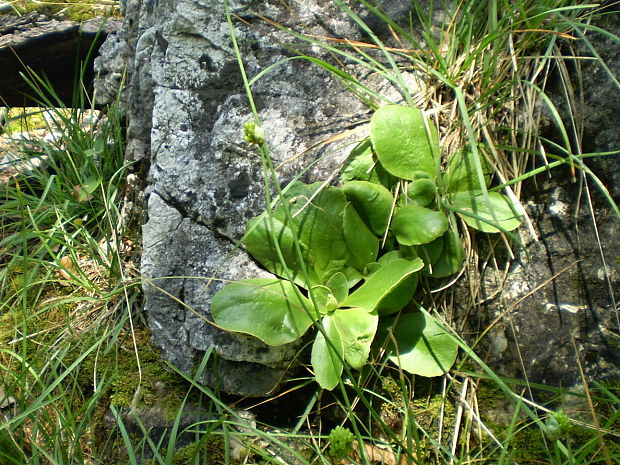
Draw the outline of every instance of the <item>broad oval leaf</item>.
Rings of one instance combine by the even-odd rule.
[[[380,184],[388,188],[392,187],[398,182],[397,178],[388,173],[382,165],[375,158],[372,149],[372,144],[368,138],[361,142],[351,151],[342,173],[342,178],[343,182],[357,181],[366,181],[377,184]]]
[[[464,191],[481,191],[481,179],[484,183],[485,187],[489,187],[493,173],[493,168],[485,159],[480,157],[469,151],[460,151],[452,155],[447,164],[445,176],[448,192],[454,193]]]
[[[379,316],[383,316],[395,313],[403,309],[412,299],[417,287],[419,279],[418,277],[418,273],[414,273],[402,282],[379,303],[376,310]]]
[[[312,266],[313,260],[306,245],[302,243],[299,244],[302,257],[307,265],[307,270],[309,283],[305,282],[302,271],[302,267],[295,249],[295,235],[292,229],[273,215],[270,219],[265,213],[257,217],[251,218],[246,225],[246,234],[243,240],[248,252],[269,271],[279,276],[289,279],[306,288],[320,282]],[[284,263],[280,259],[277,253],[275,245],[276,240],[281,251]]]
[[[362,308],[342,308],[336,310],[332,316],[333,322],[337,328],[343,343],[345,361],[354,369],[359,369],[363,367],[369,356],[371,344],[375,336],[379,317],[376,313],[370,312],[366,309]]]
[[[403,251],[400,249],[396,250],[392,250],[388,252],[381,255],[378,260],[378,263],[382,265],[383,266],[387,265],[392,262],[397,260],[399,259],[408,258],[410,258],[403,255]]]
[[[402,282],[379,303],[376,310],[379,316],[383,316],[391,314],[401,310],[410,302],[417,287],[418,283],[418,273],[414,273]],[[408,247],[402,247],[398,250],[393,250],[381,256],[378,261],[380,265],[385,266],[392,262],[403,258],[409,260],[417,258],[416,256],[411,256],[410,251]]]
[[[323,283],[329,283],[333,276],[339,273],[343,274],[346,278],[347,282],[347,296],[348,294],[348,290],[358,284],[363,278],[362,273],[351,266],[342,266],[344,267],[329,269],[321,278]]]
[[[388,337],[386,341],[389,360],[409,373],[429,377],[439,376],[447,372],[455,362],[458,351],[458,345],[454,340],[427,311],[422,310],[418,312],[403,314],[398,317],[392,329],[393,339]]]
[[[213,296],[211,304],[211,313],[217,325],[229,331],[239,332],[255,336],[267,344],[277,346],[291,342],[301,337],[312,324],[316,316],[311,317],[308,312],[312,312],[312,306],[309,300],[299,294],[294,288],[294,284],[284,280],[269,278],[256,278],[238,281],[227,285]]]
[[[343,340],[337,326],[334,324],[333,315],[328,314],[323,317],[321,323],[329,342],[326,339],[322,332],[318,332],[312,347],[311,354],[311,362],[316,380],[323,389],[331,390],[337,386],[343,370],[344,348]]]
[[[333,295],[336,299],[338,303],[344,301],[348,295],[349,281],[345,273],[341,272],[334,272],[331,276],[325,285],[329,288]]]
[[[448,220],[445,214],[441,212],[418,206],[412,205],[405,205],[397,210],[392,221],[391,228],[400,244],[405,245],[418,245],[428,243],[441,236],[448,228]]]
[[[408,198],[408,203],[415,205],[424,207],[430,204],[435,198],[437,188],[434,182],[429,179],[421,178],[410,182],[407,186],[407,190],[406,194]]]
[[[378,262],[372,262],[367,265],[365,272],[365,278],[366,280],[370,278],[375,272],[383,268],[384,265]]]
[[[286,204],[281,204],[274,212],[275,216],[294,232],[300,243],[305,246],[311,259],[307,262],[319,277],[331,269],[344,266],[349,258],[349,254],[343,232],[343,216],[347,202],[343,192],[339,189],[331,187],[325,187],[323,183],[306,184],[299,182],[294,182],[287,190],[285,197]],[[292,220],[292,224],[288,224],[286,209],[288,207]]]
[[[464,252],[462,242],[457,232],[451,229],[438,239],[442,241],[441,253],[436,261],[429,265],[425,273],[429,276],[436,278],[443,278],[451,275],[461,270],[464,257]]]
[[[312,301],[316,303],[319,313],[323,315],[329,312],[334,310],[338,306],[338,302],[336,298],[328,287],[322,285],[318,285],[311,288]]]
[[[431,265],[435,263],[440,257],[443,250],[444,244],[444,236],[442,236],[426,244],[415,246],[415,253],[421,258],[422,258],[426,265]]]
[[[343,184],[342,189],[349,201],[351,201],[356,210],[364,221],[376,235],[383,235],[387,228],[394,199],[391,193],[386,188],[381,185],[363,181],[354,181]]]
[[[375,261],[379,250],[379,241],[377,237],[364,223],[351,203],[348,203],[345,208],[343,220],[343,230],[345,239],[349,252],[350,257],[347,263],[360,271],[363,271],[367,263]]]
[[[413,260],[401,259],[393,261],[374,272],[360,287],[347,297],[341,305],[343,307],[359,307],[368,309],[368,311],[374,311],[382,301],[402,283],[408,279],[413,274],[422,269],[424,265],[421,259],[417,258]]]
[[[453,198],[453,206],[458,210],[457,212],[469,226],[486,233],[496,233],[502,231],[510,231],[515,229],[521,225],[521,218],[516,212],[516,208],[509,198],[497,192],[489,192],[485,196],[481,191],[476,192],[461,192],[456,194]]]
[[[428,124],[428,133],[422,111],[415,108],[397,105],[388,105],[378,109],[371,118],[370,127],[370,135],[374,151],[385,169],[393,175],[402,179],[413,180],[417,177],[415,173],[419,171],[426,172],[433,180],[437,175],[439,152],[437,131],[432,124]]]

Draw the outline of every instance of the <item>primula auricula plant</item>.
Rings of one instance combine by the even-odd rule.
[[[316,380],[323,388],[332,389],[338,384],[345,364],[359,370],[368,361],[372,343],[385,344],[391,361],[410,373],[428,376],[444,374],[456,360],[457,346],[453,339],[431,315],[412,300],[420,275],[441,279],[458,272],[462,265],[464,252],[457,228],[456,214],[470,227],[488,233],[514,230],[521,220],[510,200],[500,193],[487,191],[492,171],[478,156],[468,152],[454,154],[442,170],[437,132],[419,109],[390,104],[377,110],[370,121],[370,138],[363,141],[353,150],[342,174],[342,187],[296,182],[287,187],[278,206],[248,221],[243,241],[247,251],[270,272],[279,277],[248,279],[228,284],[213,297],[211,311],[216,323],[227,330],[253,335],[270,345],[282,345],[299,339],[314,325],[317,329],[311,352],[311,362]]]

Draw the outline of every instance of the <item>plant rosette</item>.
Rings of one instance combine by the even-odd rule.
[[[311,352],[311,363],[316,380],[323,388],[332,389],[339,383],[346,363],[352,369],[361,369],[367,362],[373,342],[386,344],[390,360],[408,372],[425,376],[436,376],[445,373],[457,358],[457,344],[436,319],[412,301],[420,274],[434,278],[443,278],[461,270],[464,253],[454,216],[459,215],[467,226],[488,233],[513,230],[520,225],[520,218],[508,197],[488,191],[491,169],[473,154],[463,152],[453,155],[442,171],[437,132],[418,109],[391,104],[376,111],[370,122],[370,138],[361,142],[352,152],[342,174],[343,185],[339,187],[294,182],[284,189],[278,206],[248,221],[243,241],[246,249],[262,266],[278,277],[242,280],[225,286],[212,299],[211,312],[216,323],[224,329],[251,335],[270,345],[281,345],[300,339],[313,325],[317,330]]]

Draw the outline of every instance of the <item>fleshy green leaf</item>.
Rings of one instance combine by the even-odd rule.
[[[319,278],[331,269],[343,267],[350,257],[344,236],[343,225],[344,210],[347,202],[343,192],[339,189],[323,186],[319,183],[309,185],[302,183],[294,183],[287,189],[283,203],[276,208],[270,217],[264,214],[250,220],[247,225],[244,242],[249,253],[266,268],[279,276],[289,279],[306,288],[322,283]],[[276,252],[275,243],[280,245],[285,264],[281,263]],[[302,258],[301,262],[296,253],[295,241],[299,242]],[[307,270],[307,283],[302,271],[304,263]],[[285,213],[288,207],[290,217]]]
[[[402,282],[379,303],[376,310],[379,315],[383,316],[391,314],[401,310],[410,302],[417,287],[418,283],[418,273],[414,273]],[[412,260],[418,258],[411,255],[407,247],[402,247],[398,250],[393,250],[381,256],[378,261],[380,265],[385,266],[397,260],[402,259]]]
[[[399,248],[399,250],[392,250],[384,254],[379,257],[378,262],[379,263],[383,266],[387,265],[392,262],[403,258],[407,258],[409,257],[404,257],[402,252]]]
[[[461,270],[464,257],[464,253],[463,246],[458,233],[452,230],[448,230],[442,237],[437,239],[442,241],[441,253],[438,259],[429,266],[427,274],[432,277],[437,278],[441,278],[449,276]]]
[[[376,333],[378,321],[378,316],[374,312],[370,313],[367,309],[359,308],[346,308],[342,309],[337,309],[332,316],[332,321],[337,328],[343,342],[345,360],[353,369],[360,369],[367,361],[371,345]]]
[[[313,286],[311,290],[314,301],[318,307],[319,314],[325,314],[333,310],[338,306],[338,302],[336,298],[331,291],[327,286],[317,285],[318,286]]]
[[[368,264],[366,268],[365,279],[369,279],[375,272],[383,268],[384,265],[378,262],[372,262]]]
[[[419,282],[418,273],[414,273],[404,280],[377,305],[376,312],[381,316],[390,315],[403,309],[412,299]]]
[[[348,295],[348,291],[349,287],[348,279],[343,272],[335,272],[329,279],[326,284],[326,285],[331,291],[338,303],[344,301]]]
[[[318,332],[312,347],[311,356],[311,362],[317,382],[324,389],[331,390],[338,384],[343,370],[343,364],[341,360],[344,359],[344,343],[337,327],[334,323],[333,316],[329,314],[323,317],[321,323],[330,342],[329,344],[322,332]]]
[[[344,235],[350,256],[348,263],[359,271],[363,271],[367,263],[375,261],[379,250],[379,241],[376,235],[373,234],[360,217],[353,206],[349,203],[345,208],[343,223],[343,229]]]
[[[437,164],[439,155],[438,140],[436,129],[428,123],[429,133],[427,131],[422,111],[415,108],[397,105],[388,105],[378,109],[371,118],[370,129],[370,135],[374,151],[384,168],[393,175],[403,179],[413,180],[419,177],[416,173],[421,171],[427,173],[433,180],[437,175]]]
[[[441,236],[448,228],[448,221],[446,215],[441,212],[414,205],[405,205],[397,210],[392,221],[391,228],[400,244],[407,245],[418,245],[428,243]]]
[[[423,310],[418,312],[399,315],[392,329],[393,339],[386,338],[388,354],[391,361],[406,371],[410,373],[427,377],[439,376],[447,372],[455,362],[458,350],[458,346],[451,336],[442,328],[432,316]]]
[[[426,265],[431,265],[435,263],[440,257],[443,250],[444,244],[444,236],[442,236],[426,244],[415,246],[415,251],[417,255],[424,261]]]
[[[302,183],[294,183],[287,191],[285,200],[292,216],[292,224],[287,226],[296,233],[297,238],[307,249],[312,259],[309,263],[319,277],[331,269],[341,267],[349,260],[349,254],[343,232],[343,216],[347,202],[343,192],[339,189],[331,187],[325,187],[321,182],[309,185]],[[280,205],[273,214],[282,221],[286,222],[285,205]]]
[[[449,160],[446,169],[447,186],[448,192],[454,193],[464,191],[481,191],[481,184],[480,179],[476,165],[476,155],[468,151],[462,151],[454,154]],[[480,161],[480,167],[483,180],[486,188],[490,185],[493,172],[492,166],[483,158],[477,157]]]
[[[217,325],[229,331],[239,332],[255,336],[267,344],[277,346],[291,342],[302,336],[314,321],[307,312],[312,306],[309,300],[295,292],[294,285],[287,281],[269,278],[257,278],[238,281],[227,285],[213,296],[211,306],[211,312]]]
[[[307,264],[307,271],[309,275],[310,283],[306,283],[302,275],[302,268],[297,256],[294,245],[295,235],[292,230],[276,217],[271,218],[264,214],[249,220],[246,226],[246,235],[244,239],[246,250],[268,270],[276,275],[286,278],[291,277],[294,282],[307,288],[309,285],[318,284],[319,280],[312,267],[313,260],[306,245],[300,242],[301,253]],[[273,238],[277,240],[285,263],[283,264],[277,254]]]
[[[406,194],[408,198],[407,204],[410,204],[424,207],[430,204],[435,198],[437,188],[434,182],[429,179],[421,178],[410,182],[407,186],[407,190]]]
[[[383,300],[411,275],[422,269],[424,265],[421,259],[417,258],[413,260],[401,259],[393,261],[375,272],[356,290],[340,305],[343,307],[359,307],[374,311]]]
[[[342,177],[342,182],[359,181],[366,181],[381,185],[390,188],[396,184],[397,178],[387,172],[374,156],[370,139],[365,139],[356,146],[350,154],[343,170]]]
[[[351,201],[356,210],[364,221],[376,235],[383,235],[387,228],[394,198],[390,192],[383,186],[369,182],[361,181],[354,181],[343,184],[342,189],[349,201]]]
[[[457,209],[459,214],[469,226],[486,233],[494,233],[502,231],[510,231],[516,229],[521,223],[521,219],[519,215],[515,213],[516,210],[509,198],[497,192],[489,192],[486,197],[481,191],[476,192],[467,192],[457,193],[453,199],[453,206]]]
[[[347,288],[349,289],[353,287],[359,283],[363,279],[363,275],[358,271],[354,268],[350,266],[346,266],[338,268],[334,268],[327,271],[321,278],[323,283],[329,283],[332,277],[337,273],[342,273],[346,277],[347,283]]]

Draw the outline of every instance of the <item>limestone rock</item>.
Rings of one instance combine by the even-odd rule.
[[[477,347],[477,351],[495,370],[506,376],[554,386],[571,387],[581,383],[578,363],[582,364],[588,379],[620,379],[619,325],[615,293],[620,283],[620,266],[618,262],[617,238],[620,233],[620,222],[598,198],[595,219],[599,230],[594,231],[593,220],[586,204],[577,207],[573,199],[578,186],[570,182],[563,184],[545,183],[535,200],[528,202],[528,211],[534,222],[540,241],[535,241],[524,228],[519,233],[525,247],[505,274],[495,268],[491,261],[477,276],[473,274],[459,286],[456,311],[468,333],[480,334],[488,328],[488,334]],[[477,299],[470,300],[471,289],[478,289]]]
[[[165,359],[189,373],[212,347],[218,360],[201,380],[224,391],[245,395],[265,395],[276,386],[299,350],[295,344],[274,348],[248,337],[226,333],[211,325],[209,309],[211,296],[229,280],[266,275],[237,245],[248,219],[265,210],[262,164],[258,150],[243,141],[243,124],[252,118],[221,1],[163,0],[157,4],[129,0],[125,5],[126,19],[121,31],[107,40],[96,66],[100,74],[98,92],[113,99],[125,63],[128,85],[123,96],[129,121],[127,158],[148,163],[147,221],[144,227],[142,271],[145,282],[146,309],[155,342],[162,348]],[[249,77],[255,76],[272,64],[281,62],[252,88],[279,180],[285,184],[316,160],[305,180],[323,180],[335,174],[338,165],[348,153],[351,138],[308,152],[309,147],[347,129],[367,113],[367,109],[325,72],[303,60],[289,60],[293,54],[285,44],[292,39],[275,30],[264,36],[260,31],[268,27],[257,15],[267,16],[275,21],[320,35],[357,35],[357,29],[331,4],[318,1],[258,2],[230,1],[232,13],[245,21],[236,21],[237,36]]]

